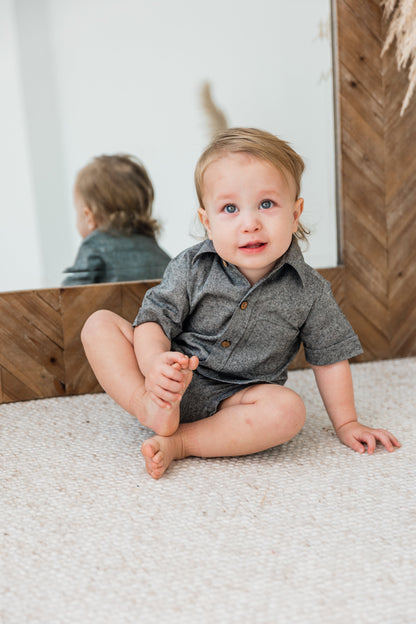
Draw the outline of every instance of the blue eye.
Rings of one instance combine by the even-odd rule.
[[[232,204],[225,205],[223,209],[226,214],[234,214],[238,210],[236,206]]]
[[[271,200],[265,200],[261,202],[260,207],[263,209],[268,209],[272,207],[273,203]]]

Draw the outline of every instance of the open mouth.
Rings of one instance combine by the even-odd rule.
[[[258,242],[254,243],[250,243],[246,245],[240,247],[240,249],[258,249],[262,248],[266,246],[266,243]]]

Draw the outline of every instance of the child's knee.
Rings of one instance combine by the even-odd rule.
[[[102,331],[103,327],[109,323],[113,314],[113,313],[108,310],[98,310],[89,316],[82,328],[81,333],[81,340],[84,345],[92,340],[94,340],[96,336],[102,335]]]
[[[301,397],[294,391],[288,388],[283,388],[279,387],[279,397],[276,397],[275,405],[278,412],[278,420],[282,419],[285,423],[293,429],[293,435],[296,435],[304,426],[306,418],[306,407]]]
[[[294,396],[293,399],[293,413],[292,411],[294,423],[296,429],[296,433],[300,431],[303,427],[305,423],[306,419],[306,408],[304,403],[300,396],[293,391]]]

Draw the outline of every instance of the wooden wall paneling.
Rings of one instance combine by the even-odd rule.
[[[356,360],[379,359],[388,352],[390,338],[389,323],[387,228],[385,213],[384,128],[384,95],[381,54],[382,44],[380,25],[382,17],[381,6],[371,5],[371,20],[364,2],[339,0],[337,14],[339,38],[339,90],[342,194],[343,248],[343,260],[345,268],[345,294],[344,311],[361,339],[365,353]]]
[[[152,281],[145,281],[134,283],[128,283],[122,284],[121,297],[121,313],[122,317],[132,322],[135,318],[141,305],[144,295],[148,289],[156,285],[159,282],[154,280]]]
[[[355,17],[357,19],[369,27],[374,36],[378,38],[381,41],[384,35],[383,30],[383,25],[380,19],[380,0],[367,0],[364,2],[359,3],[359,0],[345,0],[345,4],[349,6]]]
[[[388,273],[391,338],[389,357],[397,357],[416,354],[416,167],[416,95],[411,101],[403,116],[399,114],[401,108],[403,96],[407,89],[407,71],[397,72],[395,56],[391,54],[383,58],[383,68],[386,91],[385,116],[386,192],[386,216],[388,240],[389,268]]]
[[[394,45],[385,55],[381,56],[386,30],[381,4],[375,1],[362,3],[357,0],[338,0],[337,5],[339,44],[339,95],[340,117],[343,238],[346,291],[345,311],[361,339],[366,352],[357,360],[365,360],[416,355],[415,329],[416,325],[416,232],[413,224],[415,219],[416,161],[416,102],[414,97],[404,116],[400,117],[401,104],[407,88],[407,72],[397,70]]]
[[[135,317],[147,289],[155,285],[157,281],[105,284],[10,293],[3,294],[0,299],[0,403],[48,397],[99,392],[101,389],[86,359],[80,338],[81,329],[87,318],[97,309],[109,309],[132,321]]]
[[[338,28],[341,40],[339,51],[339,71],[340,125],[343,187],[342,191],[344,251],[347,297],[346,312],[360,337],[366,353],[358,359],[375,359],[407,356],[416,354],[416,230],[414,226],[416,197],[416,102],[414,97],[404,115],[400,117],[402,101],[407,88],[407,73],[397,70],[394,45],[385,55],[381,56],[387,26],[384,22],[381,3],[347,0],[338,2]]]
[[[383,86],[380,80],[381,64],[380,52],[382,43],[380,30],[381,26],[381,10],[377,2],[373,5],[370,20],[366,11],[366,6],[370,3],[357,0],[340,0],[336,1],[337,21],[338,60],[343,72],[349,69],[351,75],[350,86],[361,91],[367,91],[374,101],[383,106]],[[348,81],[348,75],[343,75]]]
[[[0,299],[0,347],[1,402],[6,402],[48,396],[58,396],[64,394],[63,340],[59,304],[59,293],[55,290],[48,291],[26,291],[18,293],[5,293]]]

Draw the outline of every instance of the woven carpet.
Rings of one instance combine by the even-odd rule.
[[[189,623],[414,624],[416,620],[416,522],[415,461],[416,437],[415,400],[416,358],[352,365],[357,401],[362,423],[390,429],[402,443],[402,448],[391,454],[379,447],[373,456],[356,454],[338,441],[325,413],[310,370],[291,372],[288,384],[305,399],[308,415],[304,429],[293,441],[270,451],[236,459],[188,459],[174,463],[160,481],[153,481],[145,472],[139,446],[151,433],[103,394],[24,402],[0,406],[1,448],[1,517],[0,623],[5,624],[70,624]]]

